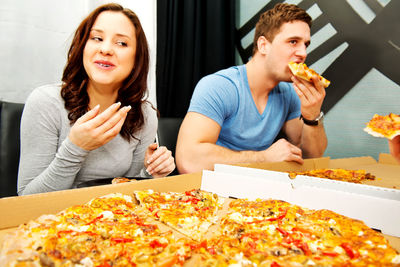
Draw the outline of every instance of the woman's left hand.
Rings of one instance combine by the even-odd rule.
[[[164,177],[171,173],[175,168],[175,162],[173,157],[171,151],[166,148],[165,146],[161,146],[157,148],[157,144],[153,143],[148,146],[147,150],[145,155],[144,164],[148,173],[157,178],[160,177]]]

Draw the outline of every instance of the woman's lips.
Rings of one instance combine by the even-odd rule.
[[[108,61],[95,61],[95,64],[101,68],[104,69],[109,69],[114,67],[116,66],[112,63]]]

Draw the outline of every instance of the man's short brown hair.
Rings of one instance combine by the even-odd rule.
[[[291,22],[296,20],[303,21],[308,24],[311,29],[311,23],[312,19],[307,13],[307,12],[296,5],[283,3],[275,5],[272,9],[268,10],[261,15],[259,21],[257,22],[253,44],[253,56],[258,49],[257,46],[257,41],[260,36],[264,36],[268,41],[272,42],[275,36],[279,31],[283,23]]]

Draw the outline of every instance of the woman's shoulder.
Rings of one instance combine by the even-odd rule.
[[[47,84],[38,87],[34,89],[28,97],[28,101],[38,101],[42,102],[45,101],[49,101],[53,102],[55,100],[58,102],[62,102],[61,91],[61,84]]]
[[[152,122],[156,121],[157,123],[157,110],[154,105],[150,102],[148,101],[144,101],[142,105],[142,109],[144,116],[148,122]]]

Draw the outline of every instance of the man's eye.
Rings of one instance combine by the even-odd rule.
[[[122,41],[118,41],[117,43],[118,45],[126,47],[127,45],[127,43]]]
[[[297,44],[297,40],[291,40],[290,43],[293,44]]]

